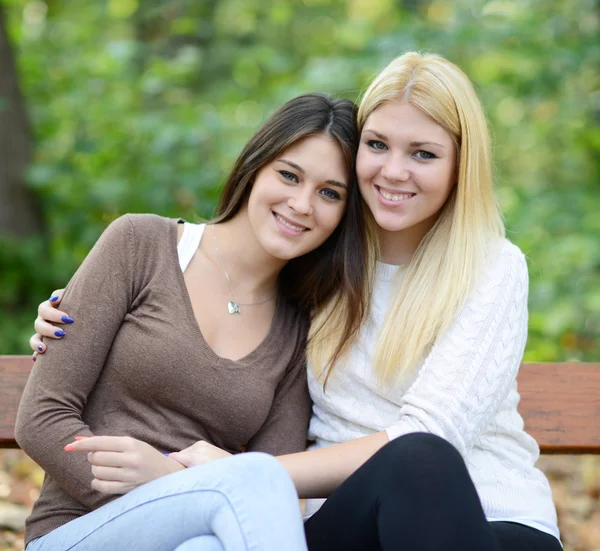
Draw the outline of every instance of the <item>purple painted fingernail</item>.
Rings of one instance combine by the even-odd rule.
[[[67,334],[62,330],[56,330],[54,333],[55,336],[59,337],[63,337]]]
[[[35,363],[36,359],[36,356],[38,356],[34,353],[32,356],[32,359]]]
[[[68,316],[61,316],[61,321],[65,323],[73,323],[74,321],[75,320]]]
[[[41,345],[37,345],[39,346],[37,347],[39,351],[43,351],[43,345],[39,344]]]
[[[50,302],[54,302],[60,298],[56,295],[52,295],[54,296],[50,297]]]

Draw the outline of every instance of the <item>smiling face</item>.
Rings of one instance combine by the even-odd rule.
[[[257,174],[247,204],[248,219],[257,238],[266,252],[279,259],[288,260],[305,254],[317,248],[329,238],[340,222],[344,213],[350,182],[346,163],[340,147],[335,140],[324,134],[306,137],[281,153],[276,159],[264,166]]]
[[[384,251],[386,246],[404,248],[408,242],[413,252],[422,238],[434,224],[441,209],[452,191],[455,181],[456,148],[450,134],[422,111],[407,102],[395,100],[384,103],[369,115],[363,127],[357,158],[357,174],[361,193],[378,224],[384,256],[391,256]]]

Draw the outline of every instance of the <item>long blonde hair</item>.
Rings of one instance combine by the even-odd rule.
[[[405,267],[405,274],[393,295],[380,332],[373,360],[374,368],[382,384],[390,383],[398,377],[413,370],[439,336],[450,324],[472,290],[483,267],[488,242],[504,235],[504,226],[494,193],[490,135],[482,106],[468,77],[455,65],[438,55],[408,52],[392,61],[373,81],[363,96],[359,109],[358,120],[361,129],[372,112],[386,102],[396,100],[408,102],[429,116],[449,133],[455,143],[457,156],[456,185],[441,210],[435,224],[422,240],[409,263]],[[334,358],[333,350],[349,351],[350,342],[340,343],[343,338],[337,327],[345,308],[338,300],[336,316],[319,315],[312,326],[328,339],[309,340],[309,362],[317,374],[328,378],[341,354]],[[366,262],[368,293],[370,289],[375,262],[372,252],[377,246],[371,244]]]

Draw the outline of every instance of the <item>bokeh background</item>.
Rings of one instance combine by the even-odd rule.
[[[530,332],[525,361],[600,361],[600,5],[598,0],[460,0],[142,0],[0,0],[0,329],[0,354],[26,354],[36,305],[55,288],[64,286],[108,222],[124,212],[150,212],[187,218],[210,215],[227,172],[246,140],[273,109],[299,92],[322,91],[356,100],[371,77],[394,57],[408,49],[439,52],[460,65],[474,81],[485,106],[493,131],[498,191],[510,238],[527,254],[530,271]],[[568,550],[600,550],[600,465],[590,457],[547,459],[543,466],[552,477]],[[28,507],[35,496],[39,475],[19,452],[4,452],[0,483],[0,499]],[[4,531],[7,549],[19,541]]]

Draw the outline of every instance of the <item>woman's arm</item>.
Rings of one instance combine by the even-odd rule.
[[[387,434],[382,431],[374,434],[324,448],[277,457],[287,470],[295,485],[300,498],[321,498],[326,497],[341,484],[355,471],[389,441]]]
[[[386,432],[379,432],[374,434],[330,447],[280,456],[278,458],[287,470],[295,485],[300,498],[326,497],[357,469],[389,441]],[[185,467],[191,467],[203,464],[226,457],[228,453],[207,442],[199,442],[179,452],[169,454],[178,462]],[[77,450],[88,450],[77,443]]]
[[[47,353],[40,357],[34,366],[21,399],[15,432],[18,443],[66,492],[90,508],[95,508],[108,499],[89,487],[94,477],[85,456],[64,452],[64,446],[72,442],[75,436],[94,436],[81,417],[84,406],[99,377],[115,336],[135,296],[133,268],[136,262],[134,229],[131,220],[126,215],[112,223],[99,239],[67,287],[62,305],[78,320],[71,328],[72,339],[49,342]]]

